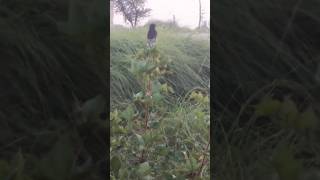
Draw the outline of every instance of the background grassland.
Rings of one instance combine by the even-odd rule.
[[[210,76],[210,62],[209,39],[201,40],[196,39],[197,33],[191,31],[186,32],[166,26],[164,27],[158,27],[158,32],[157,47],[160,52],[162,57],[171,60],[170,67],[174,74],[165,78],[163,80],[167,82],[177,91],[176,95],[181,96],[193,88],[196,87],[208,88]],[[111,29],[110,41],[111,73],[111,96],[112,102],[124,100],[129,97],[140,88],[137,84],[137,82],[134,77],[128,70],[130,67],[130,62],[138,52],[145,48],[146,44],[147,27],[138,28],[134,30],[130,30],[119,27],[115,27],[114,29]]]

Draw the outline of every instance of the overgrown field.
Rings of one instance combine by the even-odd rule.
[[[214,73],[213,102],[211,113],[215,120],[214,133],[213,178],[219,180],[235,180],[278,179],[282,180],[319,179],[320,155],[320,132],[319,121],[320,117],[319,59],[319,51],[320,43],[319,38],[320,26],[319,1],[313,0],[308,1],[292,0],[263,0],[259,1],[249,0],[231,0],[229,1],[215,1],[212,11],[213,25],[213,45],[212,50],[214,65],[211,69]]]
[[[132,30],[116,27],[111,30],[110,42],[111,58],[111,153],[111,178],[116,179],[179,179],[192,178],[209,179],[209,127],[210,123],[209,102],[209,80],[210,76],[209,39],[196,39],[197,33],[167,26],[157,27],[158,34],[157,45],[156,49],[150,50],[146,49],[146,40],[147,28],[143,27]],[[153,72],[149,73],[148,65],[152,66],[152,62],[156,65]],[[145,86],[149,81],[149,86]]]
[[[107,66],[106,45],[106,27],[104,18],[94,17],[96,24],[88,24],[82,11],[80,19],[76,7],[77,1],[51,1],[33,0],[29,1],[17,0],[2,0],[0,4],[0,84],[1,88],[0,93],[0,179],[32,180],[69,180],[73,179],[82,180],[97,180],[106,178],[107,158],[107,143],[105,138],[108,132],[106,118],[99,118],[99,114],[106,111],[106,95],[107,86],[106,79]],[[85,8],[95,10],[95,15],[100,14],[99,8],[94,8],[92,3]],[[95,1],[99,7],[106,7],[105,1]],[[94,104],[84,103],[88,101],[96,100]],[[70,8],[73,12],[67,13]],[[72,29],[72,25],[78,27]],[[69,19],[68,15],[74,17]],[[81,22],[74,20],[78,18]],[[105,8],[101,13],[105,13]]]
[[[159,36],[157,40],[157,47],[163,57],[172,61],[169,65],[174,74],[163,79],[172,85],[177,92],[175,95],[181,98],[185,93],[193,88],[199,87],[202,88],[208,88],[210,77],[210,62],[209,39],[203,40],[196,40],[197,35],[198,33],[190,31],[171,28],[164,26],[158,30]],[[130,99],[132,93],[137,92],[141,88],[137,85],[137,81],[129,71],[130,63],[133,58],[133,56],[146,47],[146,40],[147,28],[140,28],[133,30],[129,30],[118,27],[113,28],[115,29],[111,29],[110,40],[110,54],[111,60],[110,64],[111,84],[111,101],[113,105],[117,104],[122,101]]]

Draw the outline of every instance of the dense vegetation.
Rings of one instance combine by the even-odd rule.
[[[209,104],[209,76],[210,72],[209,63],[209,39],[198,39],[198,34],[192,31],[159,23],[157,45],[155,49],[146,49],[146,42],[147,26],[131,30],[115,26],[111,31],[111,39],[110,43],[111,57],[111,152],[111,178],[116,179],[184,179],[188,178],[209,179],[209,127],[210,123]]]
[[[294,180],[301,179],[319,179],[320,154],[319,127],[319,76],[318,72],[319,56],[319,38],[320,26],[319,1],[313,0],[306,1],[284,0],[263,0],[259,1],[249,0],[232,0],[228,1],[214,1],[212,18],[214,28],[212,54],[214,62],[212,69],[214,73],[213,80],[213,106],[210,112],[214,118],[213,163],[214,171],[212,171],[214,179],[227,180],[241,179],[245,180],[266,179]]]
[[[98,118],[103,109],[106,102],[103,92],[106,92],[107,85],[106,80],[107,64],[106,51],[106,29],[105,20],[94,16],[95,24],[91,24],[82,17],[89,17],[90,13],[86,14],[82,13],[81,23],[76,20],[80,12],[76,13],[74,1],[70,4],[66,1],[41,1],[5,0],[0,2],[0,54],[1,58],[0,67],[0,153],[0,179],[30,180],[35,179],[47,180],[88,179],[105,179],[107,162],[106,157],[107,144],[105,140],[107,132],[106,119],[102,120]],[[99,108],[88,105],[88,100],[100,103]],[[98,13],[100,8],[92,7],[91,5],[85,9],[95,9]],[[99,1],[103,3],[98,6],[106,7],[105,1]],[[72,13],[68,13],[68,9],[73,9]],[[88,29],[79,29],[79,27],[87,27]],[[101,12],[105,14],[105,9]]]
[[[118,179],[181,179],[194,177],[208,180],[210,165],[215,171],[211,171],[213,178],[222,180],[279,179],[283,180],[316,179],[320,163],[319,100],[319,48],[320,26],[319,1],[283,0],[231,0],[214,2],[212,19],[214,26],[212,54],[214,65],[210,70],[214,75],[211,113],[214,125],[213,147],[208,147],[209,137],[208,87],[209,83],[209,41],[189,30],[160,24],[157,51],[170,73],[159,75],[153,89],[155,94],[147,125],[145,127],[145,108],[137,103],[137,98],[144,96],[143,78],[132,71],[132,65],[148,52],[145,48],[146,27],[133,30],[118,28],[111,33],[111,98],[111,177]],[[94,18],[82,18],[90,13],[82,13],[80,18],[73,14],[73,29],[66,28],[64,23],[68,18],[68,1],[47,1],[2,0],[0,11],[0,84],[1,88],[0,99],[0,179],[39,179],[44,180],[89,179],[106,179],[106,136],[108,127],[100,113],[105,110],[106,74],[105,68],[108,63],[105,37],[100,36],[107,30],[93,25],[86,26],[95,27],[75,34],[69,32],[80,29]],[[213,163],[207,162],[210,148],[214,150]],[[106,5],[98,5],[104,12]]]

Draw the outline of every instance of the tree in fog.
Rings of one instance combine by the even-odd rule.
[[[129,22],[131,26],[132,27],[136,27],[136,26],[141,19],[145,17],[148,17],[150,14],[151,9],[147,8],[145,8],[145,0],[110,0],[114,3],[115,11],[122,14],[126,23]]]

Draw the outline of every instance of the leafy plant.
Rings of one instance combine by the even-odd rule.
[[[125,177],[131,179],[172,179],[176,178],[180,179],[194,177],[209,179],[208,163],[209,151],[208,131],[209,127],[209,96],[199,92],[191,92],[191,95],[182,102],[172,100],[172,95],[177,92],[167,82],[163,81],[171,72],[168,57],[164,56],[157,48],[153,49],[144,49],[136,52],[135,56],[131,56],[131,65],[127,68],[136,78],[142,90],[132,94],[132,102],[127,102],[121,111],[117,108],[113,109],[111,116],[112,131],[111,140],[111,148],[112,166],[111,178],[116,179],[121,179]],[[186,152],[189,156],[183,156]]]

